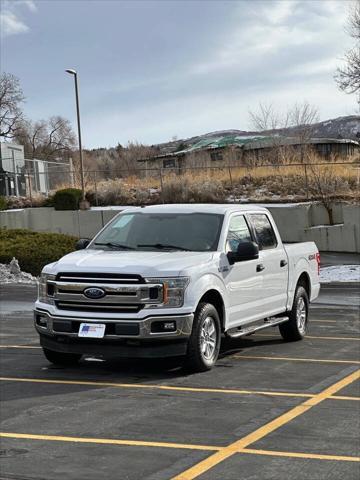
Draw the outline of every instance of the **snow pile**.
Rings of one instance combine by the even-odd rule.
[[[321,268],[320,273],[320,283],[341,282],[360,282],[360,265],[339,265],[337,266],[333,266]]]
[[[29,284],[33,284],[37,283],[37,279],[30,274],[29,273],[21,272],[18,262],[14,257],[10,263],[11,264],[0,264],[0,284],[16,283]]]

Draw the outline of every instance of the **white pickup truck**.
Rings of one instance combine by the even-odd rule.
[[[278,324],[283,338],[288,341],[301,340],[307,332],[309,303],[319,295],[319,255],[316,245],[312,242],[283,245],[270,211],[257,206],[195,204],[191,205],[166,205],[128,208],[115,217],[91,241],[83,239],[78,242],[77,250],[44,267],[39,284],[39,293],[34,312],[34,321],[45,356],[51,363],[68,365],[78,362],[82,355],[137,358],[183,356],[187,367],[194,371],[208,370],[214,365],[218,357],[222,335],[238,338]]]

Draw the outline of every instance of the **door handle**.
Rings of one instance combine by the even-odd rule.
[[[258,264],[256,267],[256,271],[259,272],[263,271],[265,268],[263,264]]]
[[[280,267],[284,267],[288,264],[287,260],[281,260],[280,263]]]

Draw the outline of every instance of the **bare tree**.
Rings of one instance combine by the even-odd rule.
[[[23,121],[18,131],[15,136],[17,141],[25,146],[26,155],[33,158],[38,157],[48,159],[64,158],[68,157],[70,152],[75,144],[76,138],[69,121],[61,116],[52,116],[47,121],[43,120],[34,122],[32,121]]]
[[[138,160],[143,160],[153,158],[157,153],[154,147],[144,145],[135,141],[136,142],[129,142],[125,148],[121,148],[117,149],[119,157],[120,168],[128,170],[128,173],[135,174],[138,168]]]
[[[319,121],[319,113],[317,108],[305,100],[302,104],[297,103],[289,110],[288,115],[288,123],[289,127],[294,127],[301,132],[302,136],[301,138],[309,138],[309,133],[312,134],[313,130],[313,124]]]
[[[300,153],[301,161],[304,161],[306,151],[309,150],[308,145],[313,134],[313,126],[319,119],[318,109],[305,100],[303,103],[297,103],[290,108],[283,114],[276,110],[272,104],[259,104],[258,110],[249,112],[250,118],[254,129],[269,137],[270,137],[270,150],[267,154],[268,158],[271,163],[283,163],[290,157],[295,156],[294,151],[287,143],[284,137],[295,137],[300,147]]]
[[[6,138],[13,138],[19,127],[19,122],[23,119],[23,114],[20,105],[24,100],[24,96],[17,77],[8,73],[2,73],[0,77],[0,136]]]
[[[113,178],[116,174],[116,160],[118,159],[117,148],[118,147],[106,149],[107,148],[100,148],[89,151],[88,150],[83,152],[86,156],[86,165],[89,171],[93,170],[96,174],[96,178],[108,179]]]
[[[314,199],[318,199],[325,208],[328,214],[330,225],[334,225],[333,204],[336,194],[341,192],[344,187],[344,180],[335,173],[334,165],[322,165],[310,164],[310,177],[307,186]]]
[[[280,134],[280,129],[287,127],[287,117],[282,117],[278,110],[276,110],[273,104],[267,104],[259,103],[258,107],[256,111],[249,111],[250,120],[253,128],[258,132],[260,132],[267,137],[266,143],[271,142],[266,150],[266,155],[261,154],[261,158],[259,158],[258,153],[249,157],[250,163],[251,164],[255,165],[260,162],[267,161],[272,164],[283,163],[283,149],[284,151],[283,140]],[[264,147],[263,142],[259,141],[259,147]],[[258,152],[262,151],[264,154],[265,150],[260,149]]]
[[[267,132],[281,128],[284,128],[284,122],[279,113],[274,107],[273,104],[267,104],[259,103],[257,111],[249,111],[250,120],[253,127],[256,131],[263,132]]]
[[[310,152],[310,141],[314,134],[314,124],[319,121],[319,116],[318,109],[310,104],[306,100],[303,103],[294,105],[288,112],[288,124],[292,129],[293,133],[297,139],[299,144],[300,158],[302,164]]]
[[[360,104],[360,0],[356,0],[356,1],[350,13],[348,21],[347,31],[351,37],[355,39],[356,43],[355,46],[346,53],[344,59],[345,63],[344,67],[339,67],[336,72],[335,79],[340,89],[345,92],[350,94],[353,93],[357,94],[359,106]]]

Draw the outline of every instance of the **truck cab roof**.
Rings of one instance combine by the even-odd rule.
[[[140,207],[132,207],[126,208],[126,212],[133,211],[143,211],[149,213],[198,213],[206,213],[221,214],[223,215],[227,213],[237,212],[258,211],[262,211],[267,212],[266,208],[256,205],[225,204],[164,204],[162,205],[156,205]]]

